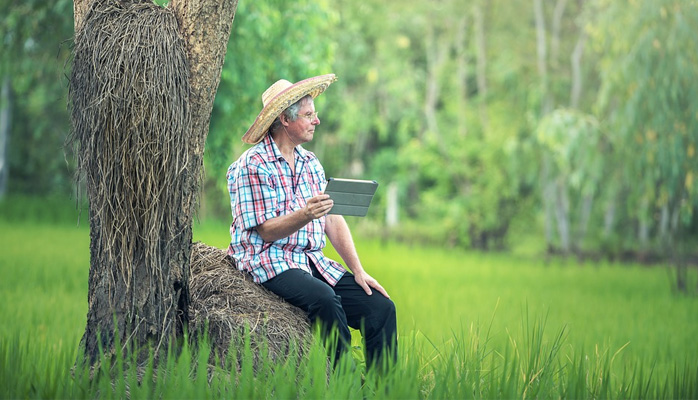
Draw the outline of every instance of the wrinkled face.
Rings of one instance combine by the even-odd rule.
[[[298,117],[295,121],[291,121],[285,118],[283,123],[287,130],[290,139],[296,144],[300,144],[312,141],[316,125],[320,124],[320,121],[315,110],[313,99],[309,99],[308,101],[303,102],[298,112]]]

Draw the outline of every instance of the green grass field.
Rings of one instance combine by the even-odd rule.
[[[545,262],[529,257],[416,247],[356,240],[365,268],[384,285],[397,305],[400,342],[400,361],[387,376],[366,375],[364,383],[353,374],[324,376],[324,370],[313,363],[322,364],[320,349],[298,368],[292,363],[268,366],[260,372],[207,382],[188,378],[188,359],[172,367],[171,373],[153,385],[131,385],[131,397],[177,397],[430,398],[520,398],[531,397],[696,398],[698,391],[698,297],[673,293],[670,272],[667,268],[604,263],[578,263],[570,260]],[[124,389],[72,378],[70,372],[86,324],[89,259],[89,232],[85,224],[48,224],[0,221],[0,297],[0,398],[124,397]],[[222,248],[228,244],[227,222],[219,224],[211,223],[195,226],[195,239]],[[696,271],[691,271],[694,286]]]

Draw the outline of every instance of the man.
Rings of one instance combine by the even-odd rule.
[[[364,270],[357,253],[347,223],[341,215],[328,214],[334,202],[323,193],[326,182],[324,170],[314,154],[304,149],[301,145],[312,140],[319,121],[313,100],[337,79],[333,73],[307,79],[294,84],[280,79],[262,94],[263,109],[241,140],[254,145],[229,167],[227,177],[232,209],[231,241],[228,251],[239,269],[250,273],[255,281],[306,312],[311,322],[319,323],[325,336],[335,327],[338,333],[336,360],[346,351],[351,340],[349,327],[361,330],[364,339],[367,365],[381,364],[385,359],[396,360],[396,320],[395,307],[384,288]],[[325,234],[352,273],[348,273],[343,266],[324,256]]]

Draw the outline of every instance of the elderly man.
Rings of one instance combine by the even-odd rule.
[[[311,322],[319,323],[325,336],[335,327],[338,334],[336,360],[347,350],[351,340],[349,327],[361,330],[364,339],[367,365],[381,364],[387,359],[394,361],[396,356],[396,309],[384,288],[364,270],[357,253],[347,223],[341,215],[328,214],[334,203],[323,191],[326,184],[324,170],[314,154],[304,149],[301,145],[312,140],[317,127],[320,123],[313,100],[337,79],[333,73],[306,79],[294,84],[280,79],[262,94],[263,109],[241,140],[253,146],[228,168],[227,178],[232,210],[231,241],[228,251],[239,269],[250,273],[255,281],[306,312]],[[341,264],[324,256],[325,234],[351,272],[350,274]]]

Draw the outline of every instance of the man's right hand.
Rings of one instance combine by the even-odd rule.
[[[306,216],[311,219],[316,219],[321,217],[327,215],[332,208],[334,203],[330,196],[326,194],[321,194],[307,200],[306,205],[303,210]]]
[[[272,242],[289,236],[313,220],[327,215],[333,206],[333,202],[328,194],[321,194],[307,200],[306,206],[292,213],[270,219],[255,228],[265,242]]]

